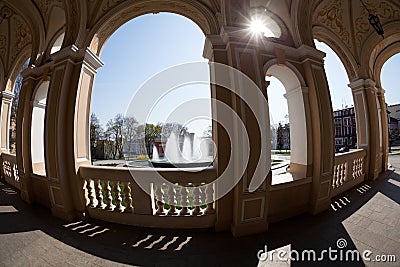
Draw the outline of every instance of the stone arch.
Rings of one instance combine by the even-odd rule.
[[[46,40],[46,46],[43,57],[45,61],[49,59],[50,55],[55,51],[52,52],[53,46],[56,44],[59,49],[60,50],[64,41],[64,38],[66,33],[65,28],[66,30],[66,15],[64,10],[59,6],[55,5],[50,7],[48,18],[48,25]],[[53,22],[50,24],[49,22]]]
[[[9,91],[9,92],[13,93],[15,82],[20,70],[24,64],[30,56],[32,52],[31,46],[29,43],[19,54],[16,59],[14,63],[11,67],[11,71],[6,84],[5,90]]]
[[[87,1],[74,0],[70,1],[66,1],[65,4],[66,23],[65,30],[65,36],[63,41],[62,48],[72,45],[76,45],[79,40],[81,35],[84,34],[86,27],[86,19],[88,18],[87,9]]]
[[[45,25],[42,17],[38,9],[35,5],[33,1],[15,0],[13,1],[7,1],[6,5],[10,6],[12,9],[18,12],[18,14],[22,16],[30,30],[32,38],[31,43],[31,63],[35,63],[38,60],[40,60],[45,47],[45,38],[46,34]]]
[[[264,66],[264,70],[267,75],[273,76],[279,80],[283,85],[286,91],[285,98],[287,99],[289,115],[291,144],[291,161],[290,166],[292,175],[294,179],[306,178],[307,172],[307,166],[310,165],[312,160],[310,150],[311,144],[309,144],[307,135],[311,133],[308,130],[308,124],[307,105],[308,91],[303,78],[298,70],[294,66],[289,63],[283,66],[277,64],[277,60],[274,59],[267,62]]]
[[[395,54],[396,47],[400,41],[400,22],[394,22],[385,25],[385,37],[384,39],[375,32],[371,33],[363,44],[360,50],[362,52],[360,57],[363,74],[367,77],[372,79],[376,82],[380,81],[379,75],[384,62],[381,61],[385,58],[388,59],[390,56]],[[379,57],[380,61],[377,61]]]
[[[381,81],[380,76],[382,68],[385,62],[391,57],[396,54],[400,52],[400,32],[399,30],[400,26],[400,22],[394,22],[385,26],[385,38],[383,39],[379,36],[371,36],[370,40],[371,44],[373,41],[373,47],[372,45],[368,47],[367,51],[362,51],[364,52],[362,57],[365,61],[363,63],[368,65],[368,72],[371,77],[376,83],[377,87],[381,87]]]
[[[293,1],[290,8],[290,13],[292,17],[292,23],[293,39],[295,46],[299,47],[303,44],[313,46],[312,29],[311,27],[312,23],[312,7],[313,1]]]
[[[29,58],[31,54],[31,48],[28,44],[19,54],[11,68],[11,71],[4,90],[2,94],[3,99],[1,105],[1,109],[2,117],[0,121],[2,132],[1,130],[1,135],[5,137],[1,141],[1,146],[3,150],[8,150],[10,146],[10,130],[13,125],[13,118],[16,118],[16,114],[13,111],[13,101],[16,96],[14,91],[17,78],[24,64]]]
[[[98,56],[100,56],[102,48],[110,36],[121,26],[132,19],[144,14],[164,12],[175,13],[189,18],[199,26],[205,35],[215,34],[219,34],[219,28],[218,21],[214,13],[206,6],[198,1],[184,1],[180,0],[168,1],[164,1],[158,0],[150,2],[142,0],[140,1],[127,1],[114,8],[102,16],[100,20],[92,27],[86,38],[86,45]]]

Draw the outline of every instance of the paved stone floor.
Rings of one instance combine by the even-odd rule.
[[[233,238],[229,232],[217,233],[210,229],[200,230],[172,230],[137,228],[106,223],[98,221],[79,221],[68,223],[54,218],[47,209],[33,205],[28,205],[21,201],[17,192],[4,183],[0,184],[0,266],[120,266],[125,265],[150,266],[287,266],[313,265],[318,266],[400,266],[400,156],[390,157],[393,170],[383,175],[376,181],[368,181],[344,193],[333,200],[331,209],[316,216],[306,214],[275,224],[271,224],[267,233],[240,238]],[[375,255],[396,255],[397,263],[381,263],[364,260],[354,261],[340,261],[340,257],[352,259],[351,251],[356,249],[361,252],[369,250],[365,256],[375,260]],[[291,256],[296,257],[296,250],[307,259],[308,254],[303,252],[311,249],[315,250],[318,258],[323,255],[323,262],[279,261],[277,254],[284,256],[282,251],[291,251]],[[260,261],[257,256],[265,257],[261,250],[269,250],[269,258],[273,257],[274,261]],[[331,261],[328,254],[322,251],[330,248],[338,251],[331,251],[331,257],[338,256],[337,261]]]

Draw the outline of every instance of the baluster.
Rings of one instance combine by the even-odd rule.
[[[15,162],[13,165],[13,170],[14,180],[17,182],[19,182],[18,170],[17,165]]]
[[[155,196],[157,209],[156,214],[159,215],[164,214],[164,203],[162,201],[163,194],[162,189],[162,184],[154,184],[155,188]]]
[[[200,190],[200,204],[201,202],[200,206],[202,206],[206,204],[206,184],[204,183],[202,183],[199,188]]]
[[[130,183],[128,182],[124,182],[124,198],[126,205],[124,212],[127,213],[132,213],[133,211],[132,203],[131,190]]]
[[[207,214],[211,214],[215,213],[215,211],[213,207],[214,197],[214,192],[213,183],[209,184],[207,184],[206,187],[205,191],[206,195],[206,200],[207,206],[205,212]]]
[[[364,157],[360,159],[360,175],[361,175],[365,172],[363,170],[364,166]]]
[[[346,162],[344,163],[343,164],[343,184],[348,181],[348,174],[347,176],[348,170],[348,163]]]
[[[199,186],[195,186],[193,190],[193,204],[195,208],[194,209],[192,215],[199,215],[200,213],[200,207],[199,205],[201,204],[200,199],[200,191]]]
[[[97,204],[96,208],[98,208],[103,209],[105,205],[104,206],[103,200],[103,196],[101,182],[99,179],[97,179],[94,186],[96,198],[97,200]]]
[[[189,196],[188,188],[185,186],[181,186],[180,193],[181,197],[180,200],[182,208],[180,212],[180,215],[187,215],[188,213],[188,207],[189,203],[188,194]]]
[[[119,185],[119,181],[115,181],[113,184],[113,187],[114,197],[116,205],[114,210],[121,212],[123,211],[123,208],[121,204],[122,200],[120,192],[121,192],[120,186]]]
[[[338,175],[338,165],[335,165],[334,167],[334,171],[333,180],[332,187],[335,188],[337,187]]]
[[[359,158],[358,160],[357,158],[357,175],[360,176],[363,174],[363,158]]]
[[[341,172],[341,163],[339,163],[337,169],[337,178],[336,187],[339,187],[340,186]]]
[[[110,183],[109,181],[106,181],[104,191],[105,189],[105,199],[106,205],[105,209],[108,210],[113,210],[112,197]]]
[[[340,185],[343,185],[344,181],[344,163],[341,163],[340,166],[340,180],[339,178]]]
[[[94,202],[93,189],[91,183],[91,179],[86,179],[86,184],[87,194],[89,201],[88,206],[92,207],[93,208],[95,207]]]
[[[168,213],[170,215],[175,215],[176,213],[176,194],[175,185],[173,184],[169,184],[168,187],[168,203],[170,207]]]

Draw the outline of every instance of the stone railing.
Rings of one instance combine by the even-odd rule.
[[[216,177],[216,170],[212,168],[196,171],[184,171],[176,169],[165,169],[108,167],[80,166],[79,175],[84,181],[84,192],[87,210],[90,217],[113,222],[141,226],[172,228],[192,228],[211,227],[215,225],[214,194],[214,181]],[[167,182],[163,183],[155,182],[154,178],[157,174],[162,176]],[[136,181],[138,181],[145,186],[150,188],[141,188]],[[148,194],[144,191],[152,193]]]
[[[331,197],[335,196],[351,188],[364,181],[365,172],[364,168],[366,151],[362,149],[357,150],[335,155],[335,160],[334,171],[332,180],[332,184]]]
[[[5,181],[16,188],[21,189],[20,180],[18,173],[16,155],[5,153],[3,152],[1,155],[2,167],[2,171]]]

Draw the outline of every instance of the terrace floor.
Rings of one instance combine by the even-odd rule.
[[[30,205],[23,202],[16,191],[6,184],[0,183],[0,266],[121,266],[125,264],[143,266],[267,266],[289,266],[310,265],[321,266],[322,262],[302,261],[279,261],[277,253],[273,254],[274,261],[260,261],[256,254],[261,250],[276,251],[292,251],[291,255],[295,258],[294,249],[301,254],[305,250],[316,250],[317,258],[324,254],[323,264],[334,266],[342,265],[355,266],[399,266],[400,254],[400,156],[391,156],[392,170],[382,175],[378,180],[366,182],[348,191],[334,199],[331,209],[315,216],[306,214],[275,224],[271,224],[267,233],[239,238],[233,238],[229,232],[215,233],[212,229],[196,230],[169,230],[131,227],[96,221],[79,221],[67,223],[52,216],[50,211],[40,206]],[[382,263],[363,261],[332,261],[322,251],[330,247],[338,251],[356,250],[362,252],[368,249],[373,253],[367,256],[372,259],[377,255],[396,255],[397,263]],[[337,243],[341,237],[348,243],[340,250]]]

